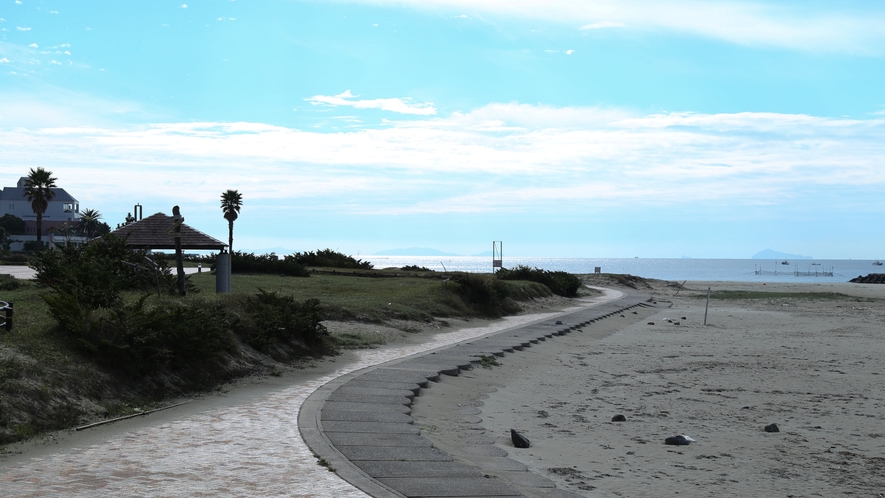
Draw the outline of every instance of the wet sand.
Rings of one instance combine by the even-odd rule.
[[[500,359],[502,366],[470,371],[458,377],[446,377],[414,402],[413,413],[428,438],[466,463],[477,456],[458,451],[468,442],[486,439],[537,474],[553,480],[560,489],[588,496],[883,496],[885,488],[885,412],[885,286],[804,282],[777,284],[714,282],[689,282],[677,298],[671,286],[654,289],[659,300],[672,300],[672,308],[635,316],[615,317]],[[736,301],[713,300],[704,327],[704,294],[706,289],[801,292],[839,292],[857,296],[857,300],[768,298]],[[533,441],[530,449],[514,449],[508,435],[513,427]],[[665,437],[685,433],[697,441],[687,446],[664,445]],[[465,417],[464,406],[477,406],[482,413]],[[764,427],[773,423],[780,427],[777,433],[765,432]],[[612,422],[613,415],[625,415],[625,422]]]

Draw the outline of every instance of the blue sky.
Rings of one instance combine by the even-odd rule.
[[[249,250],[331,248],[362,256],[387,249],[420,246],[464,255],[488,251],[492,240],[503,240],[510,255],[566,257],[748,257],[765,248],[824,258],[884,258],[881,220],[885,205],[885,3],[870,1],[819,2],[484,0],[229,1],[147,2],[0,0],[0,179],[10,186],[31,167],[47,167],[84,207],[99,209],[113,227],[139,202],[148,215],[179,204],[188,224],[224,240],[227,228],[217,202],[223,190],[238,189],[245,203],[235,229],[235,248]]]

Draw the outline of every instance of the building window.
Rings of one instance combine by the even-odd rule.
[[[65,203],[63,207],[64,208],[64,212],[68,213],[70,212],[74,212],[75,210],[75,204],[71,203]]]

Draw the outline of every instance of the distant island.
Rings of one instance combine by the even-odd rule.
[[[375,255],[384,256],[460,256],[459,254],[443,252],[432,248],[412,247],[408,248],[393,249],[376,252]]]
[[[815,259],[811,256],[807,256],[785,253],[777,251],[770,249],[765,249],[753,255],[751,259],[773,259],[778,260],[801,259],[805,260],[810,259]]]

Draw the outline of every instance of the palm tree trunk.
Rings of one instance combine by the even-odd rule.
[[[36,233],[37,247],[37,251],[42,251],[42,213],[37,212],[36,215]]]
[[[233,253],[233,231],[234,223],[232,220],[228,220],[229,222],[229,251],[232,255]]]

